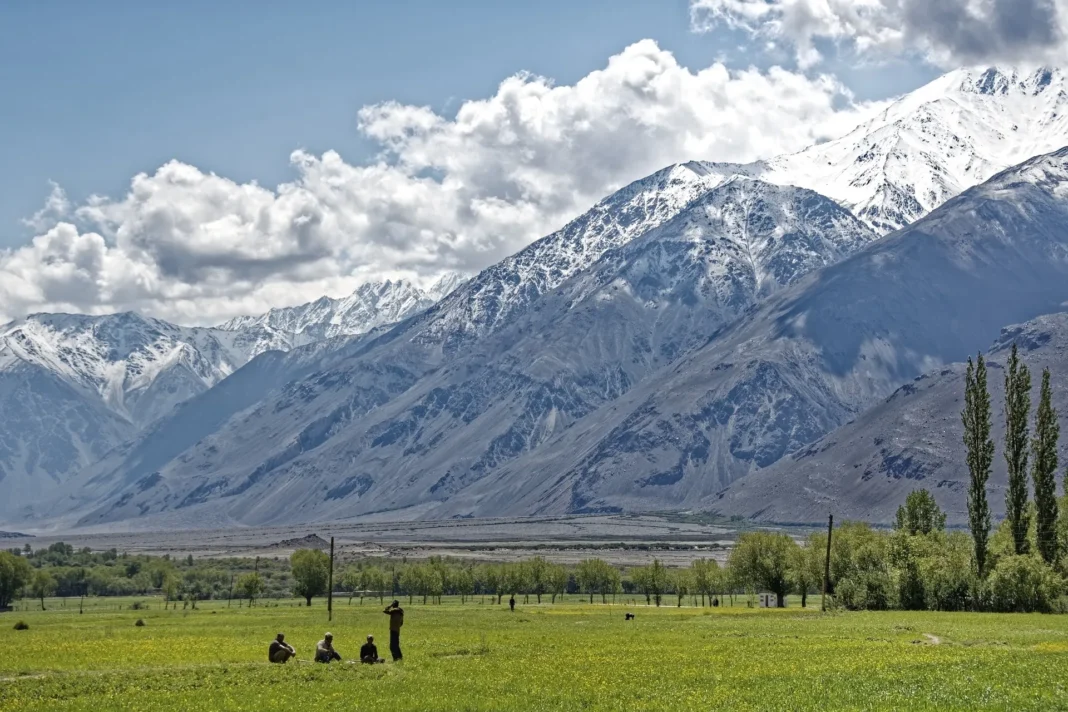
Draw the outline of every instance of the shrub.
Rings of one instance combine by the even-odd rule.
[[[839,581],[835,590],[836,597],[845,608],[852,610],[887,610],[894,605],[894,588],[888,574],[884,571],[874,569],[853,574]]]
[[[23,630],[28,630],[29,628],[28,624],[20,620],[14,626],[14,630],[20,631]]]
[[[143,627],[145,624],[143,620],[143,619],[138,618],[140,619],[136,619],[135,626],[139,627]]]
[[[898,586],[898,596],[901,608],[905,610],[924,610],[927,605],[923,578],[916,562],[910,558],[901,571]]]
[[[1038,557],[1030,555],[1002,557],[987,580],[984,591],[987,603],[993,610],[1001,612],[1049,612],[1054,602],[1063,592],[1063,583],[1051,568]]]

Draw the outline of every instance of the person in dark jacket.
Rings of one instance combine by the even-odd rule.
[[[362,663],[370,664],[385,663],[384,659],[378,657],[377,647],[376,646],[372,635],[367,635],[367,642],[360,648],[360,658]]]
[[[514,595],[510,596],[509,605],[511,611],[514,612],[515,607],[516,603]]]
[[[272,641],[269,647],[269,661],[272,663],[285,663],[291,658],[296,657],[295,649],[290,645],[284,642],[284,633],[278,633],[276,639]]]
[[[384,614],[390,616],[390,650],[394,661],[398,661],[402,659],[402,654],[400,646],[400,631],[403,624],[404,610],[400,607],[399,601],[395,600],[384,610]]]

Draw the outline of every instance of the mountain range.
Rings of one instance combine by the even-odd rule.
[[[899,101],[843,138],[789,156],[743,165],[696,161],[670,166],[611,195],[563,228],[461,284],[448,283],[440,300],[403,283],[369,285],[352,296],[241,318],[205,332],[224,343],[260,344],[216,366],[222,378],[183,388],[134,419],[103,396],[65,401],[49,392],[27,401],[25,415],[66,413],[28,437],[9,424],[9,441],[46,443],[57,423],[77,455],[58,476],[45,464],[26,469],[27,456],[6,460],[26,479],[64,481],[57,498],[23,497],[17,518],[88,525],[146,522],[158,527],[282,523],[368,516],[423,518],[699,508],[773,520],[808,521],[832,495],[784,486],[800,468],[802,454],[862,421],[900,386],[991,344],[1002,327],[1059,311],[1066,299],[1068,183],[1065,174],[1068,127],[1063,73],[992,70],[953,72]],[[832,496],[844,509],[881,517],[905,495],[900,486],[853,498],[845,478]],[[871,454],[859,446],[839,456],[851,462]],[[121,401],[136,407],[139,391]]]
[[[38,314],[0,326],[0,480],[11,493],[0,510],[42,500],[44,494],[169,413],[177,404],[207,391],[262,353],[287,350],[327,339],[344,340],[419,312],[464,281],[462,275],[448,274],[425,292],[405,280],[365,284],[344,299],[323,298],[307,305],[273,310],[263,316],[239,318],[216,328],[183,327],[132,313],[99,316]]]

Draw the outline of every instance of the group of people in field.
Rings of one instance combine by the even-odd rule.
[[[395,599],[382,613],[389,616],[390,650],[394,662],[402,660],[400,644],[400,631],[403,624],[404,610]],[[296,649],[285,641],[284,633],[278,633],[275,640],[270,643],[268,655],[270,663],[285,663],[297,657]],[[314,661],[320,663],[329,663],[336,660],[341,662],[342,656],[334,649],[332,633],[327,632],[315,646]],[[386,662],[378,654],[373,635],[367,635],[366,641],[360,649],[360,663],[375,664]]]

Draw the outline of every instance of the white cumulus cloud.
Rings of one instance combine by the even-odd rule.
[[[38,233],[28,245],[0,252],[0,317],[16,317],[34,311],[102,312],[131,309],[186,323],[214,323],[233,316],[346,292],[372,278],[399,277],[428,280],[446,270],[478,271],[557,228],[607,194],[670,163],[694,159],[746,161],[792,151],[846,132],[880,107],[855,101],[834,78],[801,74],[782,69],[731,71],[719,63],[697,71],[681,66],[671,54],[647,39],[631,46],[573,85],[558,85],[543,77],[520,73],[503,81],[492,97],[464,102],[452,119],[424,107],[387,103],[365,107],[359,114],[359,130],[380,145],[380,154],[367,164],[351,165],[335,152],[291,154],[295,180],[272,189],[253,183],[242,184],[176,161],[133,178],[127,195],[113,199],[97,197],[73,207],[57,186],[41,211],[27,221]]]

